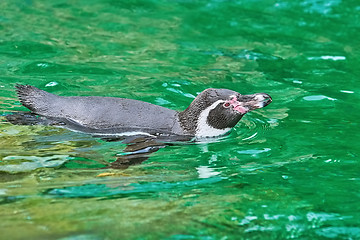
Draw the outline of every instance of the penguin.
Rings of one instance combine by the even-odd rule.
[[[229,133],[245,114],[253,110],[265,107],[273,101],[269,94],[261,93],[243,95],[233,90],[209,88],[201,92],[184,111],[177,111],[142,101],[131,99],[110,97],[88,96],[61,96],[50,93],[30,85],[17,85],[16,87],[19,100],[31,112],[20,112],[6,116],[7,120],[14,124],[31,125],[38,124],[58,126],[73,130],[100,136],[147,136],[153,138],[164,136],[199,138],[217,137]]]

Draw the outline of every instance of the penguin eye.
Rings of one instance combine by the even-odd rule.
[[[228,108],[232,105],[228,102],[225,102],[223,105],[223,107]]]

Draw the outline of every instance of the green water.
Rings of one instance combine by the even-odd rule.
[[[124,97],[138,99],[178,110],[186,108],[196,94],[209,87],[227,88],[244,93],[267,92],[273,97],[273,103],[267,107],[247,114],[228,137],[196,143],[175,145],[161,149],[141,164],[124,169],[103,169],[121,155],[125,145],[120,142],[107,142],[87,135],[56,128],[36,126],[14,126],[2,120],[0,126],[0,239],[205,239],[360,239],[360,165],[359,160],[360,66],[360,2],[353,0],[255,1],[185,1],[140,0],[124,1],[76,1],[2,0],[0,5],[0,106],[2,115],[25,108],[20,106],[14,91],[15,83],[30,84],[60,95],[91,95]],[[105,172],[109,176],[97,177]]]

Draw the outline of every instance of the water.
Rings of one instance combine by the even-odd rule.
[[[60,95],[91,95],[124,97],[138,99],[178,110],[186,108],[196,94],[209,87],[223,87],[244,93],[267,92],[273,97],[273,103],[267,107],[247,114],[229,136],[197,143],[181,144],[162,148],[141,164],[124,169],[104,168],[123,154],[125,143],[111,142],[58,128],[35,126],[14,126],[2,120],[0,127],[0,187],[1,239],[272,239],[360,239],[360,174],[358,133],[359,105],[359,7],[358,1],[325,0],[285,1],[111,1],[68,1],[6,0],[0,2],[0,74],[0,100],[2,116],[16,110],[23,110],[15,96],[14,83],[31,84]]]

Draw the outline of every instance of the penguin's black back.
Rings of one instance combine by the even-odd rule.
[[[63,119],[76,125],[77,124],[83,128],[96,129],[101,129],[104,133],[104,129],[127,129],[132,129],[132,131],[147,132],[162,132],[176,134],[182,134],[177,126],[177,116],[178,112],[156,105],[149,103],[131,99],[108,97],[87,96],[83,97],[65,97],[52,94],[29,85],[16,85],[19,98],[23,105],[36,114],[54,119]]]

